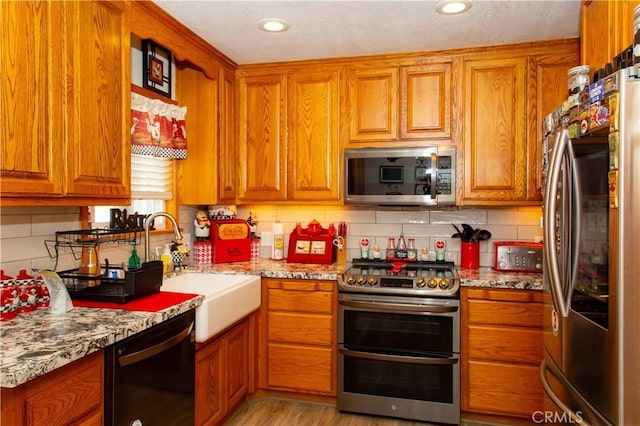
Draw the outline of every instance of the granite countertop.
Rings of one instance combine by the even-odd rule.
[[[196,307],[203,302],[205,296],[200,296],[158,312],[131,311],[119,309],[83,308],[76,307],[65,315],[50,315],[45,308],[19,315],[16,319],[0,323],[0,387],[14,387],[115,343],[152,326]],[[336,280],[351,264],[303,264],[261,259],[252,261],[203,265],[191,265],[187,270],[174,273],[209,273],[250,274],[268,278]],[[475,287],[538,290],[542,289],[542,274],[498,273],[489,268],[481,268],[477,270],[460,269],[461,286]]]
[[[15,387],[106,347],[173,317],[201,305],[205,296],[197,296],[186,301],[157,312],[130,311],[122,309],[106,309],[74,307],[71,311],[61,315],[49,314],[47,309],[42,308],[28,313],[19,314],[15,319],[0,323],[0,387]]]

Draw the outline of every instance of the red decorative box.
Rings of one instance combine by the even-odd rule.
[[[210,264],[212,261],[212,245],[211,241],[195,241],[193,247],[193,256],[195,264]]]
[[[333,242],[335,231],[332,225],[327,229],[321,227],[317,221],[310,222],[308,229],[297,226],[290,235],[288,250],[287,262],[294,263],[326,264],[330,264],[334,262],[336,257],[336,251]]]
[[[232,219],[228,220],[215,220],[211,221],[211,228],[210,237],[213,246],[212,251],[212,263],[220,263],[246,261],[251,260],[251,247],[252,239],[249,225],[245,220],[239,219]]]

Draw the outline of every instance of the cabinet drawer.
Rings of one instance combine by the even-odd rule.
[[[270,288],[268,291],[268,307],[269,311],[276,310],[301,312],[322,313],[332,314],[333,300],[333,292],[317,291],[310,292],[308,291],[297,291],[276,289]]]
[[[469,325],[468,332],[469,358],[498,361],[502,361],[533,364],[538,365],[542,359],[542,353],[543,343],[542,330],[530,328],[510,328],[474,325]]]
[[[469,409],[484,412],[507,414],[530,417],[533,412],[542,409],[542,389],[539,379],[539,366],[473,361],[469,361]]]
[[[467,305],[469,323],[499,325],[530,327],[542,328],[542,303],[530,303],[499,301],[489,301],[485,300],[469,299]]]
[[[335,394],[333,380],[334,376],[332,362],[335,356],[334,351],[330,348],[270,343],[267,348],[268,352],[268,387],[291,389],[314,392]]]
[[[282,312],[269,312],[268,317],[268,340],[281,342],[311,344],[324,345],[332,345],[332,317],[328,315],[306,314],[301,314]]]

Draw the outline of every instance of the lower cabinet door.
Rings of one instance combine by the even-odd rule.
[[[334,354],[331,348],[273,343],[269,343],[268,348],[268,387],[323,393],[333,393],[335,388],[332,373],[332,361]]]
[[[469,374],[469,406],[470,410],[492,413],[509,414],[529,417],[536,411],[542,408],[542,390],[539,378],[539,366],[479,361],[470,360],[468,364]]]

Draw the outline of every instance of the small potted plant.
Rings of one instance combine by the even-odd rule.
[[[479,242],[483,240],[487,240],[491,238],[491,234],[489,231],[478,228],[474,228],[467,224],[462,224],[462,230],[454,224],[452,224],[456,231],[452,236],[452,238],[460,238],[461,242],[461,260],[460,264],[462,268],[474,269],[478,269],[479,265]]]

